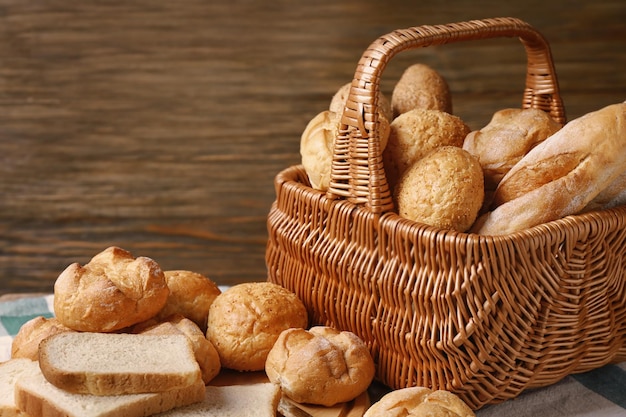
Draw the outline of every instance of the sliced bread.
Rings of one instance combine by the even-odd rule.
[[[189,339],[183,335],[148,335],[68,332],[55,335],[43,340],[40,345],[39,360],[42,373],[49,382],[57,387],[69,392],[96,395],[116,395],[159,392],[187,387],[202,379],[202,375]]]
[[[28,417],[18,409],[15,403],[15,399],[14,389],[16,381],[23,376],[36,375],[40,373],[38,363],[30,359],[24,358],[14,358],[0,364],[0,417]]]
[[[156,393],[135,394],[102,396],[70,393],[55,386],[48,382],[40,371],[33,375],[25,375],[20,377],[15,384],[15,402],[17,407],[30,416],[63,417],[143,417],[189,405],[203,400],[205,396],[205,386],[201,379],[183,388]]]
[[[276,417],[281,393],[279,385],[267,382],[242,385],[214,386],[210,385],[206,387],[206,393],[203,401],[186,407],[179,408],[160,414],[159,417]]]

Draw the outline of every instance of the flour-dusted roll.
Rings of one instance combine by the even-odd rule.
[[[626,164],[626,102],[608,106],[580,117],[568,123],[559,131],[534,148],[512,168],[499,184],[494,197],[494,209],[483,216],[474,225],[473,230],[483,235],[499,235],[514,232],[580,212],[591,201],[621,175]]]
[[[427,65],[420,63],[410,66],[405,70],[393,89],[391,101],[391,105],[393,112],[393,117],[396,117],[411,110],[416,108],[438,110],[452,114],[452,99],[450,90],[448,84],[442,75],[434,69]]]
[[[56,280],[54,287],[54,311],[57,318],[63,325],[78,331],[101,332],[113,332],[152,318],[165,306],[169,293],[164,273],[156,261],[146,257],[134,257],[129,251],[116,247],[110,247],[95,256],[84,266],[74,263],[67,267]]]
[[[308,330],[302,329],[288,329],[282,332],[268,355],[265,366],[265,370],[270,381],[281,386],[282,392],[296,402],[329,406],[353,400],[367,389],[373,379],[375,372],[375,364],[364,342],[356,334],[324,326],[315,326]]]

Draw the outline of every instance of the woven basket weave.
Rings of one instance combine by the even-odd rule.
[[[418,385],[455,392],[474,409],[518,396],[525,389],[549,385],[572,373],[581,372],[626,359],[626,207],[572,216],[509,235],[493,237],[442,230],[403,219],[395,213],[382,164],[381,150],[377,133],[377,101],[380,77],[389,59],[402,50],[461,41],[501,37],[519,37],[527,55],[527,74],[522,106],[540,108],[562,123],[566,122],[549,46],[543,37],[527,23],[510,17],[436,26],[424,26],[395,31],[374,41],[359,61],[334,148],[331,183],[328,193],[312,190],[302,166],[289,167],[275,176],[276,198],[268,217],[268,240],[266,256],[269,280],[292,290],[306,303],[312,322],[355,332],[369,345],[377,366],[377,379],[394,389]]]

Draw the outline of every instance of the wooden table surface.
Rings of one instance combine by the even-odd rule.
[[[84,263],[107,246],[116,245],[156,260],[163,268],[196,270],[225,285],[265,279],[266,217],[274,197],[273,178],[280,170],[299,162],[299,136],[309,119],[327,106],[335,90],[352,79],[360,54],[378,37],[395,29],[500,16],[518,17],[534,25],[550,42],[569,119],[626,99],[626,3],[622,0],[525,1],[521,2],[490,1],[328,0],[305,2],[290,0],[262,1],[155,1],[0,0],[0,293],[50,292],[57,275],[72,262]],[[482,127],[499,108],[520,106],[526,60],[520,43],[513,38],[426,48],[397,55],[387,68],[380,87],[388,95],[403,70],[415,61],[431,65],[446,77],[453,92],[454,112],[473,128]]]

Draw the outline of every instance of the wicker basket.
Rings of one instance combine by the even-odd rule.
[[[268,217],[269,238],[266,255],[268,279],[294,291],[307,306],[312,322],[352,331],[367,341],[377,365],[377,379],[394,389],[417,385],[454,391],[474,409],[518,396],[525,389],[549,385],[572,373],[581,372],[626,359],[626,207],[568,217],[509,235],[492,237],[436,229],[404,219],[395,213],[384,173],[377,129],[377,96],[380,76],[388,61],[398,52],[413,48],[498,37],[519,37],[527,54],[527,76],[522,106],[544,109],[562,123],[565,119],[549,47],[544,38],[526,23],[510,17],[397,30],[376,40],[364,53],[358,65],[335,145],[330,190],[326,193],[312,189],[302,166],[288,167],[275,178],[276,198]]]

